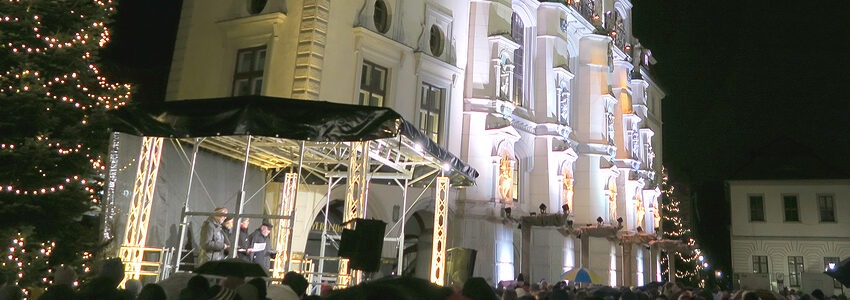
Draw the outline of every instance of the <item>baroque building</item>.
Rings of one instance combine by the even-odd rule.
[[[478,250],[473,273],[494,283],[513,279],[522,272],[531,280],[556,280],[564,270],[583,266],[605,277],[610,285],[639,285],[660,279],[658,259],[661,250],[651,244],[660,218],[658,207],[661,162],[661,100],[665,94],[651,78],[649,69],[656,59],[632,34],[632,3],[628,0],[539,1],[535,0],[343,0],[232,0],[213,5],[201,0],[184,0],[165,100],[257,95],[390,107],[418,126],[420,130],[480,172],[474,186],[451,190],[447,246]],[[433,215],[433,196],[424,195],[405,207],[399,207],[396,187],[373,185],[368,190],[369,217],[386,220],[388,235],[403,229],[406,242],[399,248],[389,241],[383,246],[384,258],[401,252],[404,259],[386,264],[403,264],[403,272],[427,278]],[[335,251],[321,237],[325,215],[338,223],[343,191],[327,189],[331,203],[326,210],[325,186],[318,186],[299,195],[292,248],[306,257],[332,256]],[[398,227],[399,214],[406,214],[409,223]],[[315,272],[334,272],[330,262]],[[563,215],[553,225],[547,217]]]

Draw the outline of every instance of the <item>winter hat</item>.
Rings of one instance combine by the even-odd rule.
[[[62,265],[64,266],[59,266],[55,268],[55,272],[54,277],[53,284],[56,285],[66,284],[72,287],[75,280],[76,282],[77,276],[75,272],[72,268]]]

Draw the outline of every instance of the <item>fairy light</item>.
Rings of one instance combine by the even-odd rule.
[[[673,258],[677,260],[675,273],[676,279],[682,279],[686,281],[693,282],[699,277],[702,266],[698,260],[701,251],[697,246],[696,240],[692,239],[691,229],[686,227],[682,222],[678,196],[679,192],[670,182],[666,169],[662,165],[662,179],[661,183],[662,191],[662,199],[660,207],[662,211],[662,220],[663,238],[673,240],[678,240],[695,250],[688,253],[676,252]],[[661,264],[665,266],[669,263],[666,256],[661,256]],[[664,266],[662,273],[667,274],[669,270]]]
[[[103,149],[90,143],[103,143],[96,138],[99,128],[90,128],[102,112],[126,106],[132,95],[132,85],[110,81],[100,68],[97,52],[110,41],[111,31],[106,25],[109,19],[116,11],[116,0],[94,0],[82,1],[73,6],[58,6],[48,2],[42,4],[16,0],[1,0],[0,8],[0,50],[10,64],[0,71],[0,97],[8,98],[35,99],[34,105],[39,105],[31,124],[21,124],[20,128],[32,127],[34,133],[20,133],[0,136],[0,153],[2,157],[46,158],[20,169],[24,175],[13,178],[0,179],[0,193],[11,201],[28,201],[32,204],[67,197],[50,195],[64,193],[84,195],[84,205],[98,206],[106,170]],[[56,242],[41,240],[31,229],[0,236],[0,264],[20,286],[52,284],[47,272],[35,274],[41,265],[46,266]],[[83,265],[73,266],[79,272],[90,268],[85,261],[92,259],[91,253],[83,253]],[[39,124],[50,119],[60,120],[57,124]],[[103,132],[103,141],[108,136]]]

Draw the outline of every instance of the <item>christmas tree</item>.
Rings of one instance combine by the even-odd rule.
[[[103,121],[104,112],[125,105],[131,90],[130,85],[110,83],[99,71],[97,53],[109,40],[108,22],[115,11],[115,3],[109,0],[71,1],[8,0],[0,2],[0,115],[0,185],[0,244],[11,243],[0,260],[4,273],[23,287],[44,283],[48,265],[68,264],[83,269],[83,260],[95,248],[98,228],[96,218],[99,198],[102,192],[105,153],[108,142],[108,133]]]
[[[676,186],[670,182],[666,169],[662,168],[662,179],[661,186],[662,190],[660,207],[662,211],[662,219],[661,223],[662,231],[662,238],[670,240],[680,241],[683,244],[688,246],[689,251],[683,251],[677,252],[674,256],[676,269],[675,274],[677,281],[681,281],[687,285],[693,286],[698,282],[701,266],[698,259],[700,251],[697,247],[690,228],[683,225],[682,221],[683,217],[683,213],[680,209],[680,193]],[[668,260],[666,255],[661,255],[662,275],[665,278],[669,278]]]

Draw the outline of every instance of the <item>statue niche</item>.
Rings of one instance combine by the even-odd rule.
[[[506,153],[501,156],[499,166],[498,194],[501,199],[506,205],[506,207],[512,207],[514,198],[513,191],[514,182],[513,173],[513,159]]]

